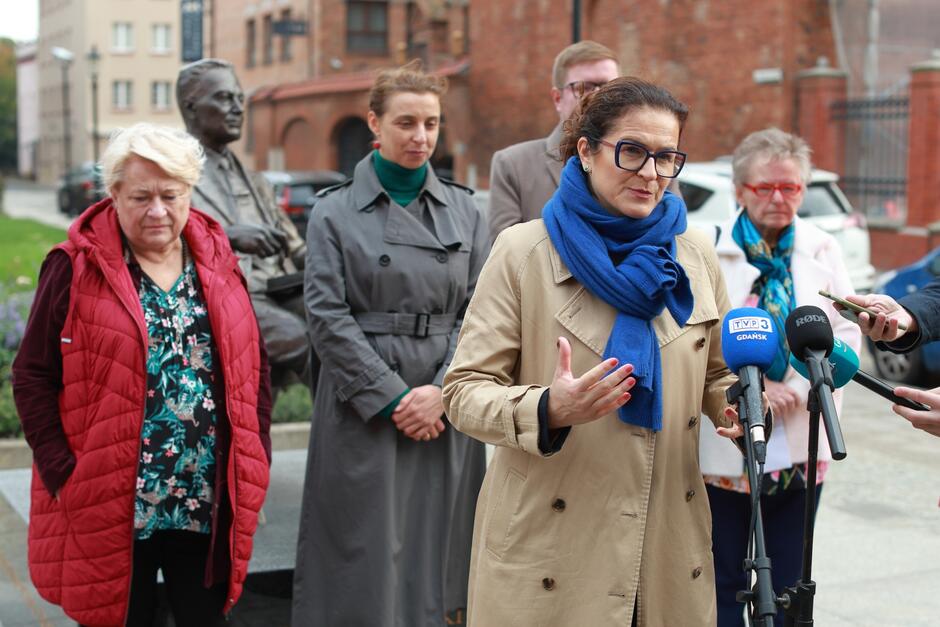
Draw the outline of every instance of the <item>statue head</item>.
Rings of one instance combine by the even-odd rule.
[[[227,61],[209,58],[197,61],[184,66],[179,73],[176,86],[177,102],[187,130],[205,146],[219,153],[227,144],[240,139],[244,117],[244,93],[236,78],[233,65]]]

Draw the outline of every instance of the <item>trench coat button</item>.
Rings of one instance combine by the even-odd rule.
[[[693,489],[689,489],[686,494],[685,497],[687,502],[690,502],[695,495],[695,490]]]
[[[559,512],[563,512],[566,508],[566,503],[562,498],[558,498],[553,501],[551,506],[554,511]]]
[[[555,579],[548,577],[542,579],[542,585],[545,590],[553,590],[555,586]]]
[[[706,341],[705,337],[700,337],[696,342],[695,346],[697,350],[701,350],[705,347]]]
[[[435,255],[436,260],[440,263],[442,264],[447,263],[448,259],[448,257],[447,253],[441,252],[440,252]]]
[[[701,567],[695,567],[692,571],[691,575],[693,579],[696,579],[702,574],[703,570]]]
[[[688,429],[692,429],[697,425],[698,421],[698,417],[696,416],[691,416],[688,423]]]
[[[391,260],[389,256],[385,254],[384,254],[380,256],[379,260],[379,264],[384,267],[390,265]]]
[[[431,310],[431,314],[434,315],[439,315],[443,313],[443,312],[442,308],[438,307],[436,307]]]

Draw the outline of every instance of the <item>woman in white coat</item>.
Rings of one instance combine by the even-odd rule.
[[[853,292],[837,241],[830,235],[796,216],[811,176],[810,149],[802,139],[771,127],[747,136],[733,153],[733,172],[737,202],[743,209],[717,233],[716,249],[732,307],[755,306],[766,310],[774,319],[781,342],[776,361],[765,376],[766,392],[775,416],[761,491],[761,503],[768,554],[771,559],[774,590],[778,592],[799,580],[808,452],[809,415],[806,406],[810,383],[788,366],[789,352],[785,343],[784,320],[796,306],[816,305],[829,315],[835,336],[858,352],[862,340],[858,327],[839,316],[818,290],[844,295]],[[735,593],[748,587],[742,565],[748,542],[751,497],[742,457],[730,441],[717,435],[710,421],[701,421],[700,461],[712,512],[714,554],[719,627],[744,627],[743,606],[735,600]],[[825,436],[819,440],[817,471],[817,499],[831,456]],[[837,409],[841,408],[841,390],[834,394]],[[774,624],[783,626],[782,612]]]

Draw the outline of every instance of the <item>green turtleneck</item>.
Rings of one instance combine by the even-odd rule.
[[[375,171],[381,185],[393,200],[401,206],[404,207],[411,203],[418,195],[424,183],[426,177],[428,166],[426,162],[416,169],[411,169],[403,167],[382,157],[377,149],[372,152],[372,159]]]

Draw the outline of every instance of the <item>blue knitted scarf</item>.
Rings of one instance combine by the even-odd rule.
[[[666,307],[679,326],[684,325],[691,314],[694,303],[687,274],[675,258],[675,237],[686,230],[686,209],[681,199],[667,191],[648,217],[637,219],[611,214],[600,205],[587,186],[580,160],[572,156],[563,169],[560,185],[543,210],[543,217],[550,239],[573,276],[590,292],[616,309],[618,313],[604,352],[604,358],[616,357],[621,364],[632,363],[637,384],[631,392],[632,399],[619,410],[619,418],[625,422],[658,431],[662,429],[662,377],[660,353],[652,322]]]

